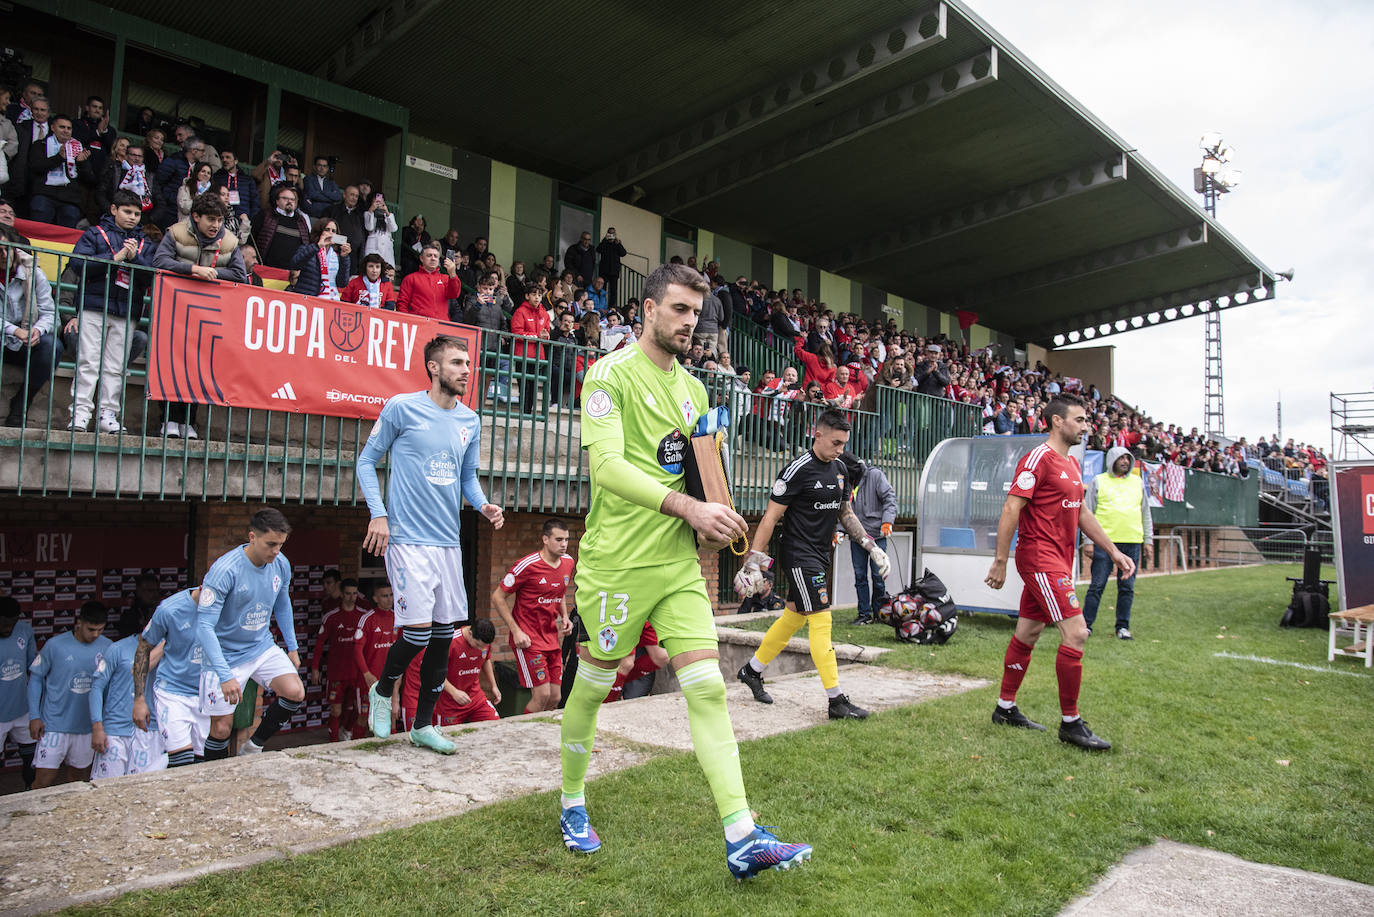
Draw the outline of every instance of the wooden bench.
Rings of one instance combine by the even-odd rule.
[[[1366,605],[1358,607],[1330,613],[1328,661],[1332,661],[1339,655],[1363,658],[1366,668],[1374,667],[1374,605]],[[1337,647],[1338,637],[1348,637],[1353,641],[1349,646]]]

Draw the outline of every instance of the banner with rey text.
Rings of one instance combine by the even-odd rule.
[[[473,371],[462,401],[475,411],[480,395],[479,329],[411,315],[247,285],[203,282],[163,272],[157,281],[149,348],[147,397],[152,400],[274,410],[351,418],[376,418],[391,395],[430,388],[423,355],[425,346],[437,334],[453,335],[466,341]]]
[[[1374,462],[1333,462],[1330,471],[1331,477],[1335,551],[1341,609],[1374,605]]]

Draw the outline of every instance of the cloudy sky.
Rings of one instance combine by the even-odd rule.
[[[1277,299],[1238,307],[1222,315],[1226,433],[1254,438],[1274,433],[1276,403],[1282,393],[1284,435],[1330,448],[1329,392],[1374,391],[1374,312],[1365,298],[1374,270],[1374,3],[1367,0],[1316,0],[1304,4],[1230,0],[1205,5],[1183,0],[1157,0],[1147,5],[1078,0],[966,0],[976,13],[1190,195],[1193,169],[1201,160],[1197,140],[1205,130],[1218,130],[1238,152],[1233,164],[1244,172],[1241,186],[1218,202],[1218,220],[1272,270],[1297,269],[1294,283],[1279,283]],[[1116,390],[1160,420],[1202,425],[1203,321],[1200,317],[1111,337],[1116,347]]]

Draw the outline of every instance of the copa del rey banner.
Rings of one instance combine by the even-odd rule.
[[[439,333],[466,339],[475,366],[463,402],[476,410],[479,396],[479,331],[472,327],[248,285],[204,282],[165,273],[159,275],[149,344],[148,399],[275,410],[352,418],[376,418],[391,395],[430,388],[423,355],[425,345]]]

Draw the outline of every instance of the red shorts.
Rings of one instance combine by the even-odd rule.
[[[1023,587],[1019,609],[1019,616],[1050,625],[1082,613],[1071,575],[1061,572],[1021,572]]]
[[[499,714],[489,701],[484,697],[479,701],[474,702],[460,709],[459,713],[437,717],[440,726],[448,726],[479,722],[496,721],[500,719]]]
[[[542,651],[514,648],[520,682],[523,687],[532,688],[546,684],[561,684],[562,672],[561,652],[557,650]]]
[[[345,705],[350,705],[357,709],[359,702],[357,684],[351,680],[344,681],[328,681],[326,703],[330,705],[340,704]]]

